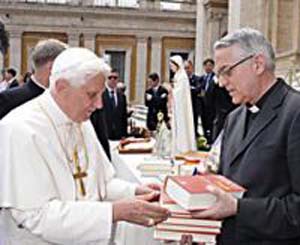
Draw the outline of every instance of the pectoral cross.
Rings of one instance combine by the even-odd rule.
[[[74,161],[76,171],[73,175],[73,177],[75,181],[77,180],[79,185],[79,189],[82,196],[85,196],[86,194],[85,186],[84,185],[83,178],[87,177],[87,173],[84,171],[82,171],[81,167],[80,167],[78,154],[77,147],[76,148],[75,146],[73,159]]]

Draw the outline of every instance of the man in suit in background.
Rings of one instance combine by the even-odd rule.
[[[31,56],[32,62],[35,72],[30,78],[29,81],[22,86],[8,89],[0,93],[0,119],[2,118],[12,110],[22,104],[34,98],[43,93],[45,89],[49,86],[49,79],[50,73],[54,59],[67,47],[66,44],[54,39],[47,39],[49,40],[40,41],[35,47]]]
[[[103,107],[95,110],[92,114],[90,118],[92,124],[96,133],[97,137],[101,144],[109,160],[111,161],[111,156],[109,143],[108,138],[108,132]]]
[[[216,83],[214,90],[214,97],[215,113],[215,117],[213,123],[212,142],[214,142],[215,141],[222,130],[224,126],[225,121],[228,114],[238,106],[234,104],[233,104],[231,100],[231,98],[227,90],[218,83]]]
[[[122,138],[127,136],[127,105],[126,96],[117,90],[117,85],[119,78],[119,74],[116,69],[112,69],[107,81],[106,88],[102,96],[103,100],[103,107],[105,115],[106,122],[107,128],[108,138],[112,140],[119,140]]]
[[[212,187],[208,191],[217,196],[217,201],[211,208],[193,215],[201,218],[224,219],[218,244],[223,245],[300,245],[300,153],[300,94],[282,80],[275,77],[275,55],[272,46],[259,31],[247,27],[227,35],[215,44],[216,68],[220,84],[224,86],[232,98],[234,104],[243,104],[229,115],[225,124],[219,173],[224,175],[248,189],[242,199],[236,199],[230,194],[216,187]]]
[[[199,135],[198,130],[198,123],[199,115],[201,118],[201,122],[203,119],[203,98],[201,97],[202,81],[201,77],[194,74],[194,69],[193,64],[191,60],[187,60],[189,61],[185,61],[185,69],[189,79],[191,93],[191,97],[193,110],[193,117],[195,129],[195,135],[196,139]]]
[[[163,113],[163,118],[166,124],[167,122],[168,124],[168,111],[167,107],[168,97],[168,93],[167,89],[160,85],[160,81],[159,77],[157,73],[151,73],[148,77],[148,81],[150,85],[150,88],[146,90],[145,95],[145,104],[148,108],[147,119],[146,125],[147,123],[147,128],[152,131],[156,130],[158,120],[157,115],[159,112]]]
[[[201,76],[202,91],[203,101],[203,112],[202,123],[204,134],[207,139],[208,143],[210,144],[212,143],[212,139],[213,123],[215,116],[215,100],[214,102],[215,97],[214,93],[215,87],[215,78],[214,67],[215,63],[213,59],[208,58],[203,61],[203,66],[205,73],[205,74]]]
[[[7,70],[6,68],[4,75],[4,79],[6,80],[8,84],[7,89],[12,89],[10,88],[18,87],[19,85],[19,84],[16,78],[17,73],[15,69],[13,68],[8,68]]]

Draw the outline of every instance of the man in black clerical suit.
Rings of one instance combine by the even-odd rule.
[[[12,89],[10,88],[18,87],[19,85],[19,84],[16,78],[17,73],[15,69],[13,68],[9,68],[5,70],[4,74],[4,78],[7,82],[8,84],[7,89]]]
[[[102,96],[103,100],[103,108],[105,115],[107,130],[108,138],[112,140],[119,140],[122,138],[127,136],[127,105],[126,96],[117,90],[117,85],[119,78],[119,74],[116,69],[112,69],[112,70],[108,78],[107,85],[105,90]]]
[[[203,102],[203,97],[201,97],[202,81],[201,77],[194,74],[193,63],[189,60],[185,62],[185,69],[189,79],[191,94],[192,103],[193,111],[193,117],[195,128],[195,137],[199,137],[198,128],[198,120],[200,115],[202,121],[204,120],[203,117],[203,106],[204,100]]]
[[[2,118],[12,110],[22,104],[34,98],[43,93],[49,84],[49,77],[53,61],[66,47],[66,45],[58,40],[50,39],[49,40],[41,41],[36,45],[34,49],[31,57],[35,72],[30,78],[29,81],[20,87],[15,87],[4,91],[0,93],[0,119]]]
[[[216,187],[212,187],[208,191],[216,195],[216,202],[210,209],[193,214],[199,218],[208,218],[224,220],[217,244],[224,245],[300,245],[300,239],[300,139],[300,94],[281,79],[275,79],[275,55],[272,46],[259,31],[248,28],[244,28],[227,35],[215,44],[216,69],[220,82],[229,92],[233,103],[242,105],[230,113],[225,124],[221,152],[219,173],[224,175],[246,188],[246,192],[242,198],[238,199]]]
[[[160,79],[158,74],[156,73],[151,73],[148,77],[148,82],[150,86],[150,88],[146,90],[145,95],[145,104],[148,108],[147,119],[146,124],[148,129],[152,131],[156,130],[158,120],[157,115],[159,112],[163,113],[163,118],[166,123],[168,123],[168,111],[167,107],[168,97],[168,93],[167,89],[160,85]]]
[[[214,68],[215,63],[213,59],[208,58],[203,61],[203,66],[205,73],[205,74],[201,76],[202,91],[203,105],[203,112],[202,123],[204,134],[208,141],[208,143],[212,143],[213,122],[215,117],[215,96],[214,92],[215,88],[215,74],[213,70]]]

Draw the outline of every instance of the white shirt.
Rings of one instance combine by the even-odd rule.
[[[5,90],[6,90],[7,86],[8,88],[8,82],[7,84],[6,80],[4,80],[0,82],[0,92],[1,92]]]
[[[17,108],[0,122],[0,194],[0,205],[3,209],[0,213],[0,244],[36,245],[47,244],[108,244],[112,233],[112,205],[110,201],[126,197],[133,197],[135,192],[135,186],[126,182],[114,178],[114,170],[98,141],[90,121],[82,123],[81,127],[84,140],[80,143],[80,137],[77,137],[76,129],[80,126],[72,122],[60,109],[48,91],[40,96]],[[76,142],[78,146],[79,159],[81,168],[87,172],[87,177],[83,179],[87,194],[83,198],[78,191],[78,183],[73,180],[74,165],[69,163],[63,148],[60,144],[59,140],[71,157],[73,150],[73,146]],[[89,160],[88,168],[85,161],[83,145],[86,145]],[[47,115],[53,120],[56,131]],[[99,201],[102,196],[105,201]]]
[[[110,98],[112,96],[112,92],[113,90],[113,94],[115,102],[115,106],[119,105],[118,104],[117,91],[116,87],[115,89],[110,88],[112,87],[107,86],[107,87],[109,94]]]
[[[16,78],[14,77],[12,78],[7,82],[9,86]]]

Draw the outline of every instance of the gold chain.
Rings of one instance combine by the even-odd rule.
[[[68,162],[68,166],[74,178],[75,173],[73,173],[73,168],[69,165],[72,164],[74,160],[75,161],[74,157],[70,157],[67,151],[66,147],[64,147],[62,140],[60,137],[58,130],[53,120],[48,113],[41,103],[39,103],[41,110],[46,116],[53,128],[55,132],[60,145],[65,155],[66,159]],[[80,137],[82,141],[85,158],[86,164],[85,168],[83,168],[82,172],[86,172],[89,166],[89,158],[87,152],[87,148],[85,143],[83,134],[81,128],[80,124],[78,128],[79,129],[80,135]],[[77,145],[75,145],[76,150],[77,152]]]

